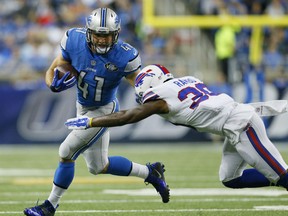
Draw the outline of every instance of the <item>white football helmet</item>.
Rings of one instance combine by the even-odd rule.
[[[107,53],[116,42],[117,42],[119,34],[120,28],[120,20],[117,14],[112,10],[108,8],[99,8],[95,10],[91,13],[91,14],[86,20],[86,26],[87,30],[86,35],[86,39],[89,47],[94,53],[103,54]],[[106,41],[101,43],[97,37],[108,38],[108,36],[112,36],[112,40],[108,42],[108,39],[104,40]]]
[[[144,93],[147,89],[155,87],[169,80],[174,78],[174,77],[168,70],[168,69],[163,66],[158,64],[153,64],[155,65],[149,65],[143,68],[137,76],[135,80],[135,84],[136,100],[138,103],[142,104],[143,100],[142,99]]]

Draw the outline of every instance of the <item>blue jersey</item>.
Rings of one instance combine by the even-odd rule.
[[[105,54],[96,54],[92,53],[87,44],[86,39],[86,28],[73,28],[68,30],[62,39],[61,44],[63,58],[71,63],[75,69],[79,72],[77,90],[77,99],[80,104],[84,106],[102,106],[107,104],[116,99],[117,90],[122,78],[138,70],[141,66],[141,60],[138,51],[130,45],[120,40]]]

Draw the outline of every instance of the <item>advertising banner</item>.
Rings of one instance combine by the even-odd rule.
[[[10,85],[0,85],[0,92],[1,103],[0,110],[0,144],[46,144],[55,143],[60,144],[65,138],[70,131],[63,125],[67,118],[75,117],[76,113],[76,96],[74,88],[60,93],[52,93],[46,88],[40,88],[38,87],[26,89],[20,89]],[[196,132],[191,128],[180,126],[176,126],[155,115],[146,119],[141,122],[120,127],[110,128],[111,142],[119,142],[126,143],[143,142],[147,143],[156,141],[161,142],[185,142],[198,143],[202,141],[210,141],[216,138],[209,134]],[[288,120],[288,114],[283,114],[274,118],[268,129],[268,133],[272,140],[283,141],[288,141],[288,128],[286,127]],[[125,85],[121,85],[119,91],[118,97],[121,109],[127,109],[136,106],[135,98],[133,89]]]

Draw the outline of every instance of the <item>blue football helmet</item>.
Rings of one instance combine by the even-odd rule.
[[[95,10],[91,13],[91,14],[86,20],[86,26],[87,30],[86,34],[86,38],[88,45],[92,52],[99,54],[106,54],[117,41],[119,36],[120,26],[120,20],[117,14],[112,10],[108,8],[99,8]]]

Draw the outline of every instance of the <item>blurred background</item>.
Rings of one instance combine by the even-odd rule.
[[[245,103],[281,99],[288,99],[287,87],[288,83],[288,0],[141,0],[1,0],[0,15],[0,130],[0,144],[34,144],[60,143],[69,132],[64,126],[65,119],[75,116],[75,101],[76,97],[74,88],[58,94],[51,93],[44,83],[44,74],[56,55],[60,53],[60,41],[66,30],[72,27],[85,27],[85,17],[98,7],[109,7],[117,13],[121,20],[120,38],[138,49],[142,58],[142,65],[157,63],[165,65],[176,76],[193,75],[205,81],[211,90],[228,93],[238,101]],[[156,116],[153,116],[139,123],[111,129],[111,142],[133,143],[138,142],[185,142],[218,141],[222,139],[205,133],[201,135],[189,128],[173,125]],[[288,113],[280,116],[264,119],[271,140],[288,142]],[[136,106],[133,89],[123,82],[120,87],[118,96],[122,109]]]

